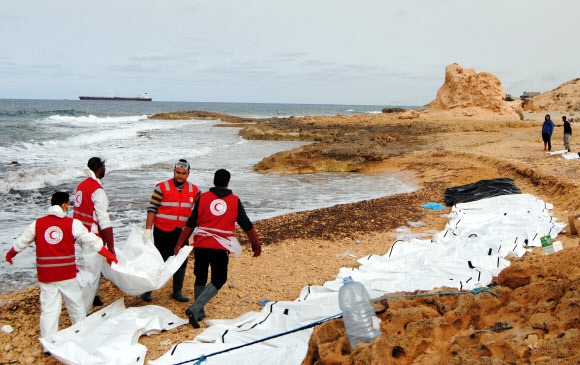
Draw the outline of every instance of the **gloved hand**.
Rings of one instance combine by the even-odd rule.
[[[115,254],[113,229],[114,228],[111,227],[104,229],[101,232],[101,233],[103,240],[104,243],[108,249],[112,254]]]
[[[98,253],[105,258],[108,264],[111,265],[112,263],[113,262],[118,263],[118,260],[115,255],[108,250],[104,245]]]
[[[177,255],[179,251],[187,242],[189,238],[193,232],[193,229],[187,226],[185,226],[182,231],[178,239],[174,250],[174,254]]]
[[[142,237],[142,238],[144,242],[147,242],[151,239],[152,235],[152,229],[145,229],[144,233]]]
[[[14,248],[13,246],[10,251],[6,254],[6,261],[10,263],[11,264],[13,264],[12,258],[18,253]]]
[[[257,257],[260,256],[262,251],[261,244],[258,237],[255,227],[252,227],[252,229],[248,231],[245,232],[250,240],[252,245],[253,257]]]

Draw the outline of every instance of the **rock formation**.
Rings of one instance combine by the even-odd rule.
[[[554,111],[558,111],[570,115],[574,115],[574,112],[580,112],[580,78],[576,78],[561,85],[555,89],[522,102],[522,106],[525,111],[541,112]]]
[[[501,81],[495,76],[489,73],[483,72],[477,74],[474,69],[464,68],[457,64],[453,64],[446,67],[445,77],[445,81],[442,87],[438,90],[436,99],[430,103],[426,112],[428,114],[443,114],[447,117],[474,117],[474,119],[484,117],[487,119],[491,116],[495,116],[499,119],[504,120],[519,120],[520,118],[514,109],[504,103],[505,93],[501,85]]]

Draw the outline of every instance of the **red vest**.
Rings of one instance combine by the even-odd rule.
[[[221,198],[213,193],[208,191],[201,194],[199,203],[197,225],[199,228],[211,233],[224,237],[229,237],[234,235],[236,222],[238,214],[238,198],[234,193]],[[194,248],[206,248],[228,250],[218,242],[216,239],[210,236],[194,235]]]
[[[37,276],[40,282],[47,283],[72,279],[76,277],[77,271],[75,256],[75,241],[72,231],[73,219],[69,217],[64,217],[60,218],[53,215],[49,215],[36,220],[35,242],[36,246]]]
[[[180,193],[176,186],[173,179],[171,179],[158,184],[163,196],[154,220],[155,227],[163,231],[168,232],[172,231],[176,228],[183,228],[191,214],[192,209],[198,193],[198,187],[186,181]]]
[[[92,199],[92,194],[98,189],[102,187],[97,181],[89,177],[80,183],[77,188],[75,197],[73,218],[80,220],[90,233],[92,230],[92,224],[97,223],[94,218],[94,203]],[[96,233],[96,234],[100,236],[100,227]]]

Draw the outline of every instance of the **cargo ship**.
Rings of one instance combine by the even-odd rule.
[[[106,96],[101,96],[97,97],[93,96],[79,96],[80,101],[81,100],[94,100],[115,101],[152,101],[152,98],[149,97],[147,93],[142,93],[137,95],[137,97],[128,97]]]

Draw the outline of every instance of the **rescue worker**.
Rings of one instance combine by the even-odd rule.
[[[80,183],[76,189],[73,218],[80,220],[87,229],[101,238],[109,250],[115,254],[113,230],[108,212],[109,201],[101,180],[105,176],[106,168],[105,161],[99,157],[93,157],[88,160],[87,167],[82,170],[86,174],[87,178]],[[99,293],[101,275],[102,259],[92,251],[83,249],[84,269],[92,275],[92,279],[83,290],[83,296],[88,313],[92,313],[92,306],[103,306]]]
[[[40,321],[41,336],[45,338],[50,335],[57,332],[63,297],[73,325],[85,318],[87,313],[82,298],[82,289],[77,278],[77,269],[75,257],[75,240],[85,247],[96,252],[105,258],[108,264],[117,263],[116,256],[105,248],[101,239],[86,229],[80,221],[66,216],[66,212],[70,204],[69,194],[65,192],[56,192],[51,199],[51,205],[46,216],[39,218],[28,226],[21,236],[17,239],[13,246],[6,256],[6,261],[12,264],[14,256],[34,242],[36,246],[36,258],[37,276],[39,281],[41,310]]]
[[[200,191],[197,186],[187,181],[190,173],[190,166],[186,159],[181,159],[174,164],[173,178],[157,184],[151,197],[149,206],[147,210],[146,228],[143,237],[145,243],[153,236],[155,246],[165,262],[173,254],[178,239],[187,220],[191,214],[194,203]],[[188,302],[189,298],[183,295],[182,291],[187,263],[187,258],[180,268],[173,274],[173,292],[170,297],[180,302]],[[141,299],[147,302],[152,302],[151,291],[141,294]]]
[[[253,257],[258,257],[261,253],[261,245],[255,228],[248,217],[240,200],[228,187],[230,179],[230,173],[223,168],[214,172],[214,186],[207,192],[200,194],[175,247],[175,255],[185,245],[192,233],[194,234],[194,270],[195,280],[194,291],[195,301],[185,312],[189,318],[189,323],[196,328],[200,328],[199,321],[206,316],[204,307],[217,293],[227,280],[229,252],[234,252],[238,257],[241,253],[242,249],[234,235],[236,221],[245,232],[251,241]],[[211,279],[210,284],[206,286],[210,266],[211,268]]]

